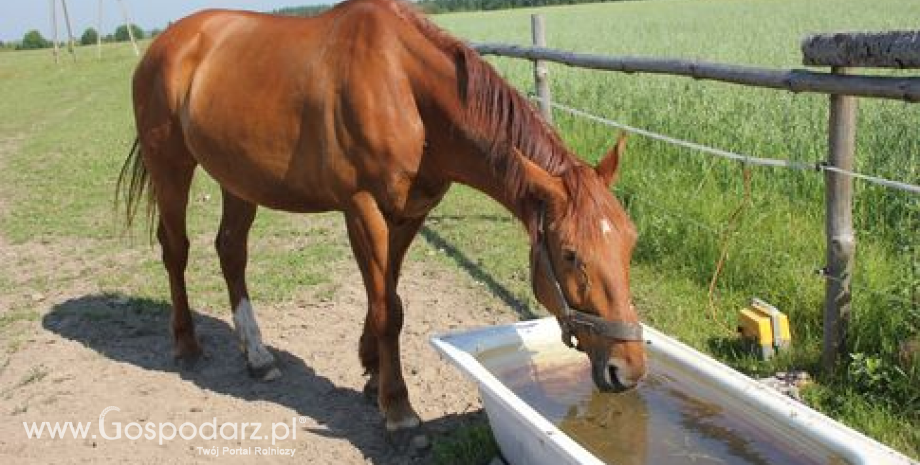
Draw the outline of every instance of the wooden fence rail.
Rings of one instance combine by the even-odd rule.
[[[544,22],[541,15],[534,15],[532,22],[534,47],[485,43],[470,44],[481,54],[526,59],[534,62],[535,87],[540,107],[548,121],[552,122],[549,75],[544,62],[553,62],[575,67],[630,73],[648,73],[681,76],[797,92],[830,94],[827,166],[836,170],[825,170],[825,224],[827,255],[824,318],[824,342],[822,361],[825,370],[832,371],[847,352],[847,331],[851,301],[850,281],[854,263],[856,240],[852,222],[853,178],[841,173],[851,171],[854,164],[857,97],[881,98],[916,102],[920,101],[920,77],[865,76],[851,74],[851,67],[866,66],[901,68],[920,67],[920,36],[920,32],[908,32],[817,35],[806,37],[802,44],[805,64],[832,66],[831,72],[766,68],[676,59],[624,56],[618,57],[576,53],[546,48]]]
[[[796,93],[803,92],[846,95],[901,100],[912,102],[920,102],[920,77],[906,77],[842,75],[804,70],[781,70],[757,67],[678,59],[623,56],[619,57],[577,53],[549,48],[487,43],[475,43],[470,45],[481,54],[552,62],[576,67],[618,72],[662,74],[691,77],[697,79],[719,81],[750,86],[785,90]]]
[[[920,67],[920,31],[897,31],[881,33],[846,33],[816,34],[806,37],[801,45],[804,58],[803,63],[807,65],[827,66],[874,67],[907,69]]]

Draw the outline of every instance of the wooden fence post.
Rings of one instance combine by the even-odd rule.
[[[541,113],[545,120],[551,124],[553,123],[550,86],[549,87],[548,67],[546,62],[542,60],[534,60],[534,67],[535,89]],[[531,17],[532,33],[532,42],[535,47],[546,47],[545,28],[544,19],[542,15],[534,13]]]
[[[829,373],[847,353],[846,335],[851,311],[851,280],[856,242],[852,221],[853,181],[851,177],[830,171],[825,171],[825,183],[826,215],[825,219],[827,247],[826,286],[824,317],[824,338],[822,360],[824,370]],[[852,172],[854,164],[857,101],[856,96],[830,95],[828,154],[827,165]],[[847,74],[847,68],[835,67],[831,71],[836,74]]]

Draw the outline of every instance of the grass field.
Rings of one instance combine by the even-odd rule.
[[[793,367],[815,370],[820,348],[823,282],[813,271],[824,265],[823,190],[820,175],[754,168],[750,203],[727,244],[729,255],[710,308],[708,289],[721,249],[726,220],[744,199],[741,169],[734,163],[632,137],[617,190],[642,233],[634,261],[633,290],[647,322],[751,374]],[[101,63],[88,59],[56,68],[44,52],[0,53],[0,186],[3,236],[13,243],[56,241],[101,257],[124,245],[118,240],[120,216],[112,212],[113,182],[134,136],[128,81],[136,59],[127,46],[112,46]],[[898,363],[898,345],[920,333],[920,198],[857,182],[856,221],[859,241],[851,334],[853,362],[848,368],[822,377],[805,395],[813,406],[916,458],[920,454],[920,366]],[[807,32],[859,29],[907,29],[920,24],[920,3],[909,0],[883,0],[870,3],[857,0],[792,1],[662,0],[545,8],[549,46],[585,52],[666,56],[780,67],[799,67],[798,41]],[[786,93],[657,76],[608,74],[551,66],[553,93],[557,101],[651,130],[743,153],[813,162],[825,157],[827,97]],[[458,185],[432,215],[420,241],[447,252],[433,257],[454,264],[500,296],[522,316],[541,314],[530,294],[524,234],[505,211],[484,196]],[[334,293],[335,287],[324,272],[329,260],[347,255],[341,246],[302,238],[303,227],[287,216],[262,210],[253,234],[268,238],[262,250],[253,251],[252,277],[268,293],[261,298],[279,302],[301,285],[319,285]],[[920,184],[920,105],[861,100],[858,139],[858,171]],[[761,363],[743,353],[734,341],[735,312],[754,295],[770,301],[792,316],[795,350],[772,363]],[[190,270],[189,282],[200,306],[225,308],[223,284],[210,245],[217,220],[218,195],[212,183],[197,178],[191,210],[192,261],[208,265]],[[440,15],[435,21],[467,40],[528,43],[530,10]],[[155,252],[144,263],[97,278],[99,288],[119,288],[137,297],[162,298],[168,293]],[[572,150],[595,161],[616,138],[613,130],[557,113],[557,126]],[[500,71],[522,91],[531,88],[531,66],[523,61],[493,59]],[[13,308],[0,318],[0,330],[37,315]],[[310,237],[341,233],[319,224]],[[416,246],[413,258],[431,259]],[[476,429],[469,437],[482,441],[483,432]],[[136,242],[147,243],[139,227]],[[86,59],[95,53],[80,49]]]

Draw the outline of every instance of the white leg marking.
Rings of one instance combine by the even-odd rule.
[[[397,421],[392,421],[388,419],[385,423],[386,430],[392,432],[401,429],[409,429],[417,427],[421,424],[421,422],[417,415],[413,413],[412,415]]]
[[[243,298],[240,302],[233,315],[234,323],[240,342],[244,349],[249,363],[252,368],[259,369],[270,365],[274,363],[274,359],[270,352],[265,348],[262,342],[260,329],[256,321],[252,307],[248,299]],[[268,378],[277,370],[273,370],[264,378]]]

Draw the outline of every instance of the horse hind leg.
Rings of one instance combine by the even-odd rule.
[[[233,315],[234,324],[242,352],[246,356],[248,369],[252,377],[268,381],[281,377],[281,372],[276,366],[274,357],[263,344],[260,330],[250,300],[246,282],[247,249],[248,235],[255,217],[257,206],[238,197],[223,189],[223,208],[221,221],[215,244],[223,274],[226,282]]]
[[[161,146],[146,144],[143,153],[152,186],[159,215],[158,225],[156,234],[162,250],[162,262],[167,270],[172,304],[171,326],[174,343],[174,356],[178,359],[190,364],[196,360],[202,351],[195,335],[194,325],[188,300],[184,273],[188,262],[189,244],[186,229],[186,211],[190,187],[196,164],[191,156],[186,153],[183,145],[173,139],[173,143]]]

